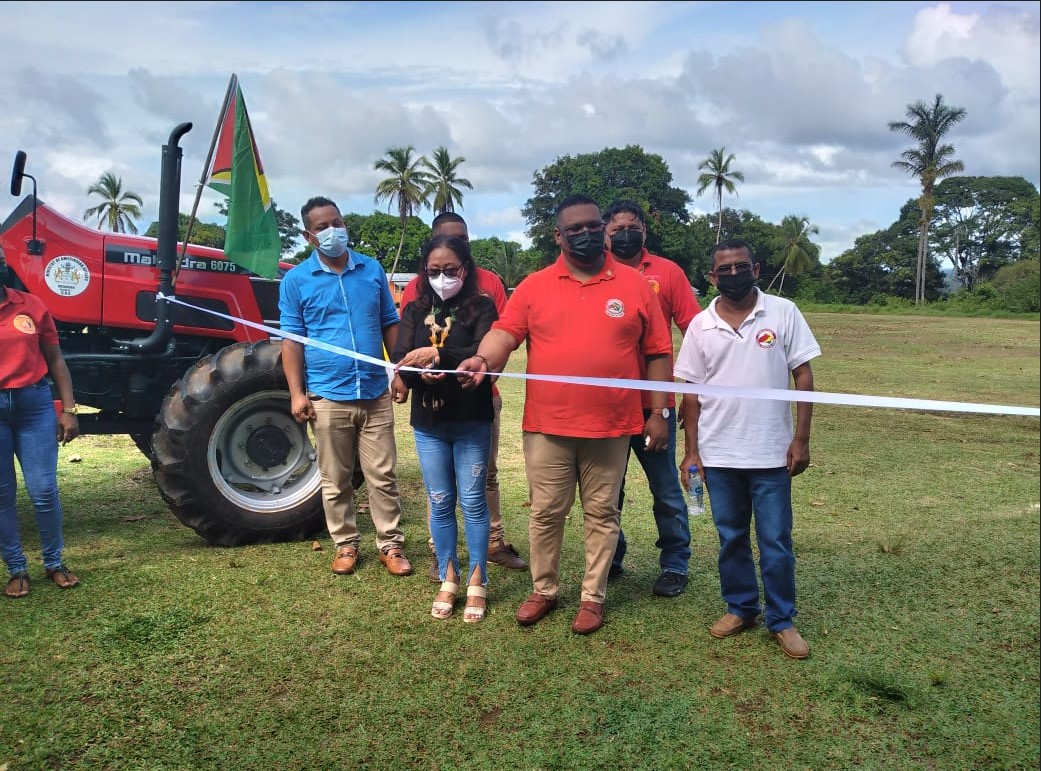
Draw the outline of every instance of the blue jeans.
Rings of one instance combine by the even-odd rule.
[[[669,432],[668,445],[664,451],[655,452],[646,449],[643,434],[632,436],[630,443],[630,451],[635,453],[645,473],[653,500],[653,514],[659,536],[655,546],[662,551],[659,558],[661,570],[687,575],[689,559],[691,555],[689,521],[685,495],[679,480],[676,459],[676,418],[673,412],[667,420]],[[612,562],[613,566],[620,567],[627,550],[627,544],[624,533],[620,531],[618,544]],[[618,506],[621,511],[624,501],[625,489],[623,477]],[[645,417],[650,413],[645,410]]]
[[[713,518],[718,531],[720,546],[718,561],[721,590],[728,612],[746,619],[754,618],[760,612],[758,584],[750,539],[751,518],[754,514],[757,543],[760,555],[759,564],[765,603],[765,624],[772,633],[791,627],[795,614],[795,560],[792,537],[791,479],[786,468],[766,469],[738,469],[705,467],[705,475]]]
[[[50,388],[45,379],[36,384],[18,389],[0,390],[0,553],[11,576],[27,571],[28,564],[21,544],[16,506],[16,483],[14,459],[17,455],[29,497],[33,505],[42,548],[43,563],[46,568],[56,568],[62,565],[62,511],[59,500],[56,474],[58,453],[57,424]]]
[[[487,557],[490,526],[486,489],[491,432],[491,422],[466,421],[413,428],[418,458],[430,505],[430,528],[438,563],[439,576],[444,582],[449,562],[453,565],[456,574],[465,584],[478,568],[482,585],[487,585]],[[462,509],[466,542],[469,559],[469,569],[464,579],[458,567],[458,530],[455,512],[457,501]]]

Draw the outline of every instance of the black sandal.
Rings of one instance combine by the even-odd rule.
[[[10,598],[22,598],[28,595],[30,589],[28,572],[21,572],[11,577],[5,588],[5,595]]]
[[[74,587],[79,584],[79,579],[73,574],[63,564],[56,568],[46,568],[46,577],[51,580],[61,589],[66,589]]]

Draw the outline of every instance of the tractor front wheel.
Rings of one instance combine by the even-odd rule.
[[[160,493],[178,519],[213,545],[232,546],[260,542],[300,540],[315,534],[325,526],[315,448],[307,425],[297,423],[291,415],[288,388],[281,364],[281,341],[233,344],[199,361],[171,388],[163,403],[151,441],[153,471]]]

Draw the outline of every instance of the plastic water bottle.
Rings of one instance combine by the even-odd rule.
[[[691,465],[688,469],[688,515],[693,516],[703,515],[704,511],[704,491],[702,482],[697,465]]]

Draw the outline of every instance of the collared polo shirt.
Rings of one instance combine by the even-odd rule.
[[[327,267],[314,250],[310,257],[289,271],[280,283],[280,329],[380,359],[384,357],[383,330],[400,322],[385,272],[380,264],[366,255],[349,250],[347,265],[341,275]],[[388,389],[388,372],[382,367],[311,346],[304,348],[307,388],[310,393],[337,401],[348,401],[378,398]]]
[[[43,302],[33,295],[6,287],[6,298],[0,301],[0,387],[4,390],[20,388],[36,384],[48,373],[48,366],[42,352],[42,345],[58,345],[57,330],[52,317]]]
[[[717,315],[718,297],[690,323],[676,360],[674,375],[692,383],[754,388],[790,389],[791,371],[822,353],[800,310],[791,301],[764,293],[758,289],[756,306],[736,330]],[[763,469],[785,467],[792,436],[792,407],[790,401],[700,396],[701,412],[698,427],[698,450],[704,465],[710,467]]]
[[[527,277],[516,289],[493,328],[508,332],[518,343],[528,341],[527,373],[639,380],[642,362],[647,355],[671,355],[671,336],[649,284],[634,270],[621,266],[608,254],[599,274],[582,282],[568,271],[563,255],[552,265]],[[639,390],[624,388],[586,386],[528,380],[526,384],[526,395],[522,427],[524,431],[579,438],[606,438],[641,433],[644,423]]]
[[[644,249],[639,261],[633,268],[640,272],[653,291],[660,305],[667,325],[675,323],[682,336],[686,331],[691,321],[701,310],[692,287],[682,269],[675,263],[663,257],[655,255]],[[644,410],[651,407],[651,391],[642,391],[642,403]],[[675,394],[670,392],[667,396],[667,404],[670,408],[675,406]]]

